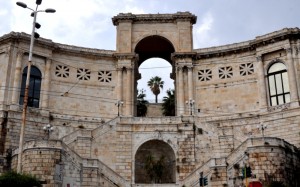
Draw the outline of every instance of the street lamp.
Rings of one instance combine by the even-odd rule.
[[[261,130],[262,131],[263,139],[264,137],[264,131],[267,127],[267,125],[263,124],[259,124],[261,125],[257,125],[258,130]]]
[[[51,138],[50,137],[50,133],[54,130],[54,127],[50,124],[48,124],[44,126],[43,129],[44,131],[47,135],[47,139]]]
[[[193,106],[195,102],[194,100],[190,98],[187,102],[186,100],[186,104],[189,105],[190,109],[189,107],[190,111],[190,115],[194,114],[193,113]]]
[[[119,110],[120,106],[124,105],[123,104],[123,101],[119,100],[114,104],[118,107],[118,116],[120,116],[120,114]]]
[[[29,8],[25,3],[21,2],[17,2],[16,4],[22,8],[26,8],[32,11],[31,15],[33,18],[33,23],[31,36],[29,52],[29,57],[28,61],[27,72],[25,90],[23,105],[22,117],[22,121],[20,133],[19,148],[18,160],[17,167],[17,172],[20,173],[21,171],[21,163],[23,151],[24,133],[26,122],[26,115],[28,103],[28,94],[29,90],[30,74],[31,70],[32,54],[34,42],[34,39],[39,37],[39,34],[35,32],[35,28],[40,28],[41,26],[40,24],[36,22],[37,14],[38,12],[55,13],[56,11],[55,9],[47,8],[49,9],[42,10],[38,10],[38,6],[42,3],[42,0],[36,0],[36,9]]]

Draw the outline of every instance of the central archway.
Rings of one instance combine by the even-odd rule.
[[[171,42],[167,39],[161,36],[155,35],[151,35],[153,36],[149,36],[143,39],[136,45],[135,50],[135,54],[136,52],[139,56],[138,66],[140,66],[145,60],[155,57],[164,59],[167,61],[171,64],[172,64],[171,58],[171,54],[175,52],[175,50]]]
[[[145,184],[154,183],[176,183],[176,165],[175,154],[171,146],[163,141],[159,140],[150,140],[141,145],[138,149],[135,155],[135,184],[141,183]]]
[[[138,88],[137,90],[138,85],[137,83],[139,79],[140,79],[144,76],[140,73],[139,68],[143,62],[151,60],[156,58],[160,58],[164,60],[159,62],[168,61],[166,62],[170,63],[172,69],[170,75],[164,75],[164,77],[167,77],[169,81],[171,79],[175,80],[174,65],[172,62],[171,57],[172,53],[174,53],[175,49],[173,45],[167,38],[157,35],[152,35],[144,38],[140,40],[137,44],[135,48],[135,53],[139,55],[138,62],[137,60],[135,71],[136,69],[135,78],[135,93],[138,93]],[[167,66],[162,63],[162,64],[157,66],[157,63],[155,63],[154,67],[164,67]],[[175,89],[175,85],[171,85],[173,86],[165,86],[170,88]],[[147,89],[146,86],[148,85],[142,85],[142,88]],[[135,95],[135,103],[137,103],[137,98]],[[150,68],[149,68],[149,71],[156,71]],[[160,77],[163,75],[159,74],[161,75],[154,75]],[[148,93],[146,94],[150,94],[152,93]],[[141,88],[140,84],[139,87]],[[162,72],[165,73],[167,72]]]

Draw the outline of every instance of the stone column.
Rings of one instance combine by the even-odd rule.
[[[193,94],[193,67],[189,66],[191,67],[188,67],[188,91],[189,99],[194,99]]]
[[[295,48],[294,46],[294,50],[293,57],[294,61],[295,75],[297,87],[298,95],[298,99],[300,99],[300,76],[299,72],[300,68],[300,40],[298,40],[298,43],[297,41]]]
[[[128,67],[126,68],[127,74],[127,85],[126,94],[127,92],[126,97],[126,113],[128,116],[132,116],[133,115],[132,110],[133,106],[132,97],[133,93],[132,86],[133,82],[132,81],[132,68]]]
[[[183,115],[184,113],[184,95],[183,78],[183,67],[179,67],[181,66],[177,67],[178,76],[177,81],[178,79],[178,89],[177,93],[178,95],[177,94],[178,99],[177,108],[177,115]]]
[[[43,82],[44,81],[43,85],[42,98],[41,105],[43,109],[46,108],[48,108],[49,104],[49,92],[51,80],[51,66],[52,60],[48,58],[46,60],[46,64],[44,78]]]
[[[12,96],[12,104],[18,104],[18,99],[20,95],[21,79],[22,71],[21,73],[22,65],[23,52],[18,52],[17,57],[15,70],[14,77]]]
[[[266,83],[265,72],[264,65],[262,60],[262,56],[257,56],[257,68],[258,76],[259,94],[259,98],[260,108],[262,109],[267,107],[267,93],[268,91],[266,87]]]
[[[121,67],[117,69],[118,76],[117,81],[118,81],[117,84],[118,85],[117,90],[117,97],[118,101],[122,101],[123,97],[122,92],[123,94],[123,83],[122,85],[123,81],[122,83],[123,77],[123,68]]]
[[[288,70],[287,68],[288,74],[289,82],[291,98],[291,102],[295,102],[299,100],[298,97],[298,93],[296,79],[295,69],[294,62],[292,56],[292,50],[291,48],[287,48],[286,50],[287,56],[287,62]]]

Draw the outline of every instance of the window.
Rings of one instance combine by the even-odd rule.
[[[70,71],[69,67],[61,65],[57,65],[55,71],[55,75],[58,77],[66,78],[69,77],[69,71]]]
[[[246,63],[244,64],[240,64],[239,67],[240,71],[240,75],[243,76],[250,75],[254,73],[254,68],[253,63]]]
[[[108,83],[112,81],[112,72],[108,71],[99,71],[98,74],[98,79],[101,83],[102,82]]]
[[[202,69],[204,70],[199,70],[198,75],[198,80],[203,81],[208,81],[212,79],[212,70],[208,69]]]
[[[91,72],[89,69],[80,68],[78,69],[77,70],[77,78],[80,80],[90,80]]]
[[[279,62],[277,62],[270,66],[268,70],[268,75],[267,75],[269,87],[270,103],[271,107],[272,106],[278,105],[290,102],[290,92],[287,72],[286,67],[283,63]]]
[[[219,78],[223,79],[232,78],[233,74],[233,70],[231,66],[226,66],[228,67],[220,67],[219,70]]]
[[[30,78],[29,88],[28,97],[28,106],[38,108],[39,106],[40,97],[41,85],[41,73],[39,69],[34,66],[31,67]],[[26,83],[27,71],[28,67],[24,68],[22,76],[22,80],[21,89],[19,105],[23,105],[25,94],[25,87]]]

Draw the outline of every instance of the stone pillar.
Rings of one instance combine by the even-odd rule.
[[[126,85],[127,83],[126,96],[126,112],[127,116],[132,116],[133,114],[133,110],[132,112],[133,107],[133,103],[132,99],[133,93],[134,95],[132,88],[133,87],[132,84],[133,84],[132,79],[132,69],[131,67],[127,67],[126,69],[127,75],[127,81]]]
[[[52,60],[48,58],[47,57],[46,64],[44,78],[43,89],[42,94],[42,98],[41,105],[43,109],[46,108],[48,108],[49,104],[49,92],[51,80],[51,66]]]
[[[179,66],[178,68],[177,66],[178,79],[177,77],[178,83],[178,87],[177,96],[178,100],[176,101],[178,101],[177,106],[177,115],[183,115],[184,113],[184,90],[183,83],[184,85],[183,78],[183,67]]]
[[[193,67],[188,67],[188,91],[189,99],[194,99],[193,94]]]
[[[17,57],[15,70],[14,77],[12,96],[12,104],[18,104],[18,100],[20,93],[21,82],[21,78],[22,72],[21,73],[22,65],[23,52],[18,52]]]
[[[134,108],[135,103],[133,98],[136,96],[134,85],[135,85],[134,80],[134,69],[136,62],[138,59],[138,55],[137,55],[133,53],[117,53],[113,55],[118,59],[117,65],[118,73],[117,77],[118,81],[116,90],[117,98],[120,101],[124,102],[124,105],[119,108],[120,109],[124,108],[122,113],[121,112],[121,109],[119,113],[123,114],[127,116],[133,116],[134,114]],[[125,71],[126,69],[126,73],[125,75]]]
[[[298,43],[297,41],[295,48],[294,46],[294,51],[293,55],[294,63],[295,73],[296,83],[297,87],[298,99],[300,99],[300,73],[299,75],[300,65],[300,40],[298,40]],[[300,104],[300,101],[299,102]]]
[[[118,76],[117,79],[118,83],[117,81],[117,99],[118,101],[116,102],[123,101],[123,67],[121,67],[117,69]],[[122,114],[122,106],[118,106],[119,108],[119,113]]]
[[[296,76],[294,62],[292,56],[292,50],[291,48],[287,48],[286,50],[287,56],[287,67],[289,82],[291,98],[291,102],[294,102],[299,101],[298,94],[296,79]]]
[[[267,107],[267,93],[268,91],[266,87],[266,83],[265,72],[264,65],[262,60],[262,56],[257,56],[257,68],[258,76],[259,94],[259,98],[260,108],[262,109]]]

